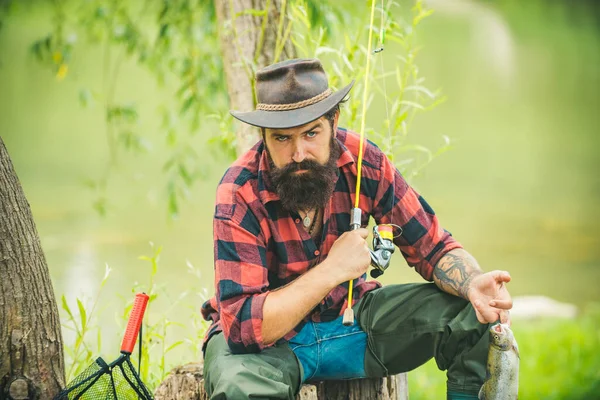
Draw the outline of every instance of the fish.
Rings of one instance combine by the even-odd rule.
[[[509,326],[505,324],[498,323],[489,328],[490,343],[489,346],[486,373],[486,378],[479,392],[478,396],[479,400],[514,400],[518,399],[518,381],[520,356],[518,346],[513,333]]]

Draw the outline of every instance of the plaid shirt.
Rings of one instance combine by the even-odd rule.
[[[206,334],[204,344],[215,333],[223,331],[232,353],[260,352],[265,346],[262,337],[263,304],[270,291],[289,283],[325,259],[337,238],[350,229],[350,211],[354,206],[359,138],[357,134],[338,128],[337,139],[342,151],[337,162],[339,170],[333,195],[324,210],[322,234],[319,248],[303,227],[298,213],[283,211],[278,196],[274,191],[268,177],[269,163],[262,140],[234,163],[226,172],[218,186],[214,219],[215,296],[202,305],[202,315],[213,322]],[[432,280],[434,266],[445,253],[461,246],[448,232],[442,229],[431,207],[412,189],[385,155],[371,141],[364,145],[362,178],[359,205],[362,210],[362,225],[366,226],[371,216],[378,224],[391,223],[401,226],[404,231],[394,241],[409,264],[428,281]],[[307,320],[326,321],[337,318],[346,307],[348,282],[335,287],[304,320],[282,340],[289,340],[300,330]],[[366,274],[354,281],[353,305],[366,293],[381,286],[377,281],[366,281]]]

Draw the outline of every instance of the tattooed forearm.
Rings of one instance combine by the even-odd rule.
[[[471,280],[482,272],[476,260],[466,251],[462,249],[455,249],[444,255],[437,264],[434,269],[434,281],[440,289],[448,293],[462,297],[468,300],[468,292]]]

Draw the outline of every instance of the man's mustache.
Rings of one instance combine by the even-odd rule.
[[[303,170],[314,170],[324,166],[314,160],[304,160],[298,163],[293,161],[285,166],[280,168],[279,169],[281,174],[288,174]]]

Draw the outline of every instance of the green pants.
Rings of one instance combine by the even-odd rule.
[[[434,357],[439,368],[447,371],[447,387],[449,392],[476,395],[484,380],[489,342],[488,326],[478,322],[473,309],[469,302],[441,291],[433,284],[404,284],[387,286],[366,294],[354,307],[356,317],[368,340],[365,358],[365,370],[368,377],[383,377],[413,370]],[[295,355],[285,343],[271,347],[258,354],[235,355],[230,352],[222,334],[213,336],[207,345],[204,364],[205,388],[211,399],[293,399],[299,389],[301,378],[301,370]]]

